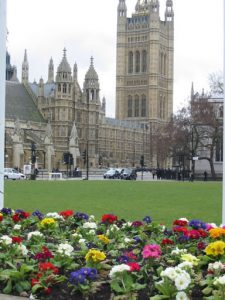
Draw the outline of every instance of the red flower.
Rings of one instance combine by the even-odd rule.
[[[184,220],[175,220],[173,223],[173,225],[182,226],[187,226],[188,224],[188,222]]]
[[[64,217],[65,219],[69,217],[74,215],[74,212],[71,210],[66,210],[61,212],[60,211],[60,215]]]
[[[18,215],[17,213],[13,215],[12,218],[15,223],[19,222],[21,220],[19,214]]]
[[[137,256],[131,251],[129,252],[125,252],[124,255],[133,260],[137,260]]]
[[[199,230],[198,228],[198,232],[200,233],[200,236],[204,238],[208,236],[208,232],[200,228]]]
[[[138,263],[132,262],[128,262],[127,265],[130,266],[130,271],[132,272],[136,271],[139,272],[140,271],[140,267]]]
[[[112,214],[105,214],[104,216],[103,214],[101,221],[102,219],[102,222],[111,224],[115,222],[115,220],[116,222],[118,218],[116,218],[118,217]]]
[[[162,240],[161,243],[163,246],[168,245],[174,244],[175,243],[171,240],[166,238]]]
[[[44,293],[48,295],[52,292],[52,288],[48,287],[49,288],[45,288],[44,292],[46,292]]]
[[[25,219],[27,219],[30,215],[30,213],[28,212],[21,212],[21,217]]]
[[[199,242],[197,245],[198,250],[204,250],[206,248],[206,244],[203,242]]]
[[[3,216],[0,212],[0,221],[2,221],[3,220]]]
[[[201,237],[201,235],[198,230],[192,229],[194,230],[189,230],[185,232],[184,231],[184,235],[191,239],[197,239]]]
[[[48,262],[42,262],[44,263],[40,263],[39,266],[39,270],[43,272],[47,271],[52,270],[54,274],[58,274],[59,272],[58,268],[53,265],[52,263]]]
[[[12,238],[12,242],[15,243],[21,244],[20,243],[22,242],[22,238],[17,236],[13,236]]]
[[[139,227],[143,225],[144,224],[140,221],[134,221],[133,223],[132,221],[132,226],[135,227]]]
[[[188,231],[188,229],[184,227],[180,226],[177,226],[173,227],[173,229],[174,232],[179,232],[184,233]]]

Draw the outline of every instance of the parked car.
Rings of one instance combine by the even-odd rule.
[[[13,168],[4,168],[4,179],[10,179],[15,180],[26,179],[26,175],[23,174],[19,172],[15,169]]]
[[[114,169],[109,169],[105,174],[104,172],[103,178],[105,179],[109,178],[107,179],[111,179],[120,178],[120,174],[118,170]]]
[[[121,179],[128,180],[136,180],[137,176],[136,170],[135,169],[131,169],[128,168],[124,169],[121,175]]]

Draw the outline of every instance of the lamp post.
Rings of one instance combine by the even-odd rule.
[[[89,95],[88,93],[87,102],[87,130],[86,145],[86,180],[90,179],[89,178]]]
[[[1,106],[0,113],[0,146],[1,144],[0,151],[0,209],[4,207],[4,152],[5,146],[4,147],[5,140],[4,142],[5,130],[5,87],[6,71],[5,73],[6,67],[6,35],[7,37],[6,30],[6,0],[0,0],[0,71],[1,69],[0,76],[0,108]]]

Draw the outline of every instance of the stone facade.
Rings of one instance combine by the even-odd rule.
[[[37,82],[29,83],[29,65],[27,51],[25,51],[22,67],[21,83],[14,79],[6,82],[6,166],[14,166],[22,168],[24,164],[31,164],[32,157],[31,144],[35,143],[37,160],[36,167],[51,170],[52,168],[65,169],[66,167],[63,161],[63,153],[70,152],[73,156],[73,166],[84,167],[82,155],[88,149],[89,163],[90,167],[127,166],[135,166],[140,165],[140,156],[144,155],[147,167],[156,167],[152,145],[155,127],[166,122],[172,112],[173,100],[173,13],[172,0],[167,0],[166,4],[165,21],[161,21],[159,17],[159,2],[151,0],[141,2],[138,0],[132,19],[126,17],[126,7],[125,0],[119,0],[118,11],[117,40],[116,103],[116,119],[106,117],[106,98],[100,99],[100,83],[92,57],[81,89],[77,79],[78,68],[76,63],[72,68],[67,60],[66,49],[63,50],[63,56],[55,77],[53,60],[51,57],[48,68],[48,79],[45,83],[42,78]]]

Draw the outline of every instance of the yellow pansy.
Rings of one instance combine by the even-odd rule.
[[[98,262],[105,260],[106,256],[104,253],[105,252],[98,251],[100,250],[90,249],[86,255],[85,258],[86,261]]]

